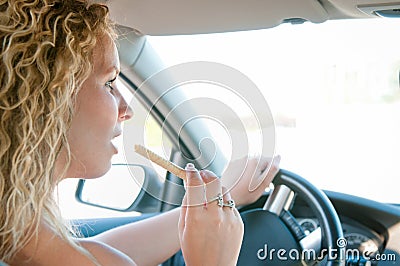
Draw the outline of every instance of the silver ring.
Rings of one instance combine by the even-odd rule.
[[[228,200],[228,202],[226,203],[222,203],[222,207],[230,207],[231,209],[235,207],[235,203],[234,200]]]
[[[218,206],[222,207],[224,203],[223,202],[223,197],[221,193],[217,193],[219,194],[215,197],[209,200],[208,203],[210,203],[216,200],[218,201]]]

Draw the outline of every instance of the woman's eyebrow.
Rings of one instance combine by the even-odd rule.
[[[111,67],[105,72],[110,73],[115,72],[116,74],[116,76],[118,76],[120,72],[120,69],[116,66],[115,65]]]

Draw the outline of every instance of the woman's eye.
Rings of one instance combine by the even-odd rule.
[[[110,90],[114,90],[113,85],[112,87],[112,83],[113,82],[110,81],[106,82],[105,86],[106,85]]]
[[[106,82],[105,84],[110,90],[114,90],[114,88],[112,84],[115,82],[116,78],[116,77],[111,80]]]

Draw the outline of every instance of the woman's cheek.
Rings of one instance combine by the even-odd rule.
[[[113,93],[108,93],[104,100],[102,101],[103,103],[98,107],[100,113],[101,111],[103,119],[107,119],[108,123],[114,124],[117,122],[118,118],[118,102],[116,98],[111,94]]]

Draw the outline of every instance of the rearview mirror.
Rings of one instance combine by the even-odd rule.
[[[82,203],[94,206],[123,212],[134,211],[145,213],[158,211],[160,206],[159,195],[161,190],[162,184],[154,170],[145,166],[133,164],[113,164],[110,170],[102,177],[94,179],[81,179],[78,184],[75,196],[78,201]]]

